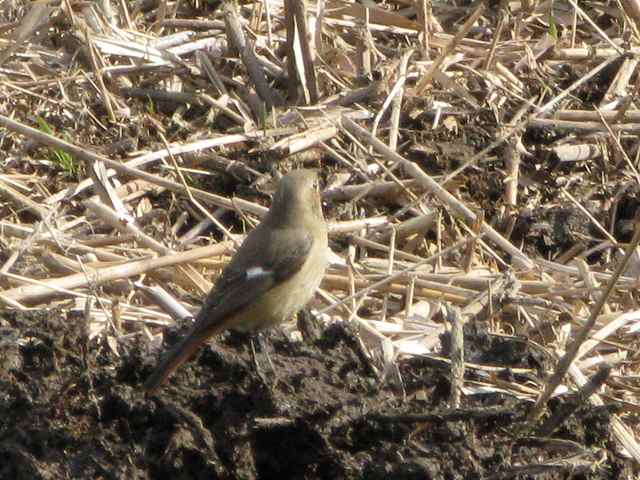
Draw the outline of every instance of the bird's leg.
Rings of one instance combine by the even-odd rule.
[[[266,358],[270,368],[274,376],[276,376],[276,371],[273,363],[269,355],[267,342],[265,340],[264,334],[259,332],[257,336],[261,351],[263,352]]]
[[[262,381],[265,385],[268,384],[267,380],[257,359],[257,355],[255,345],[254,337],[252,337],[250,341],[252,356],[252,358],[255,370],[258,375]]]
[[[312,315],[308,308],[304,308],[298,312],[296,319],[297,319],[297,326],[301,333],[304,341],[307,343],[311,343],[321,337],[322,333],[322,325],[318,318]]]
[[[268,353],[267,346],[262,333],[259,333],[251,338],[251,348],[254,366],[255,366],[256,372],[266,386],[272,383],[268,381],[266,376],[260,365],[260,363],[258,360],[255,346],[256,340],[259,345],[260,349],[266,358],[274,378],[277,383],[277,374],[273,363]]]

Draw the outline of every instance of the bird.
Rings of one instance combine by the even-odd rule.
[[[162,358],[144,384],[146,394],[154,394],[176,369],[186,361],[213,336],[230,329],[245,333],[259,332],[281,323],[292,317],[310,301],[320,284],[327,266],[329,254],[327,227],[322,210],[318,175],[316,170],[298,169],[285,174],[280,181],[269,210],[257,227],[249,233],[221,274],[202,306],[186,336]]]

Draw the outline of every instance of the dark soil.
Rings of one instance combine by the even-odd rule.
[[[137,336],[117,339],[118,356],[104,341],[87,342],[81,317],[62,318],[55,310],[26,313],[10,312],[0,315],[0,479],[144,479],[148,478],[195,479],[235,478],[324,479],[358,478],[377,479],[575,478],[606,479],[633,478],[632,463],[619,455],[608,432],[609,409],[582,408],[550,438],[543,439],[519,430],[528,404],[495,393],[463,397],[463,409],[450,410],[447,403],[449,387],[446,364],[424,359],[400,362],[402,387],[381,386],[358,347],[357,333],[349,326],[333,325],[315,343],[295,343],[274,331],[264,343],[276,370],[269,369],[264,352],[256,354],[264,382],[252,362],[250,343],[234,334],[217,338],[192,361],[182,367],[157,396],[145,399],[140,386],[154,365],[156,355],[146,352],[148,342]],[[489,336],[474,328],[467,331],[465,349],[470,359],[505,367],[500,375],[508,381],[513,367],[537,369],[542,361],[526,349],[526,343]],[[477,371],[467,371],[468,379],[483,380]],[[569,456],[573,462],[559,461]]]

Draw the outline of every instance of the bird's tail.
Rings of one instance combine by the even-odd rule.
[[[183,339],[160,360],[160,362],[144,384],[144,389],[148,395],[155,393],[162,384],[168,379],[171,374],[194,354],[215,332],[200,332],[196,330],[188,335]]]

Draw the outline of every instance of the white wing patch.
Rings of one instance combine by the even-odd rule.
[[[273,274],[274,273],[270,270],[266,270],[259,266],[255,266],[250,268],[246,270],[246,278],[249,279],[254,279],[260,277],[269,276]]]

